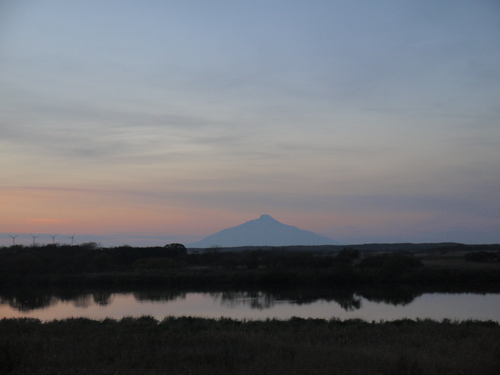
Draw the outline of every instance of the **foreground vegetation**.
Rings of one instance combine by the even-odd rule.
[[[343,284],[347,285],[380,283],[453,285],[468,284],[500,283],[500,245],[410,245],[365,245],[344,248],[336,246],[301,248],[200,249],[189,253],[182,244],[170,244],[162,247],[135,248],[128,246],[109,248],[99,248],[94,242],[77,246],[56,245],[0,248],[0,285],[38,285],[121,286],[218,286],[282,286],[309,285],[314,287]]]
[[[293,318],[288,321],[269,320],[244,322],[227,319],[216,320],[196,318],[168,318],[159,322],[149,316],[135,319],[93,321],[86,319],[73,319],[43,323],[35,319],[0,320],[0,372],[9,374],[270,374],[497,374],[500,367],[500,326],[493,322],[444,322],[403,320],[391,322],[370,323],[358,320],[331,321]]]

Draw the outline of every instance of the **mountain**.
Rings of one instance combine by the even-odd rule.
[[[206,238],[198,242],[189,245],[190,248],[205,248],[214,246],[227,247],[250,246],[281,246],[304,245],[319,245],[334,244],[334,241],[329,238],[321,236],[309,231],[299,229],[298,227],[283,224],[268,215],[261,215],[259,219],[252,220],[235,227],[225,229]]]

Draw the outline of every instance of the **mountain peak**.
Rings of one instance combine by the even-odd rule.
[[[334,244],[331,239],[288,225],[282,223],[276,220],[269,215],[263,214],[257,219],[251,220],[235,227],[225,229],[189,246],[192,247],[205,247],[216,246],[227,247],[250,246],[273,246],[308,245],[317,245]]]
[[[262,214],[259,218],[258,220],[265,221],[265,220],[270,221],[277,221],[269,215],[267,214]]]

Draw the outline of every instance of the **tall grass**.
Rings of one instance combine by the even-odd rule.
[[[497,323],[469,321],[459,323],[449,321],[437,322],[428,320],[418,321],[406,320],[372,323],[356,320],[342,321],[293,318],[287,321],[237,321],[228,319],[168,318],[160,322],[150,317],[126,318],[119,321],[111,320],[96,321],[85,319],[73,319],[43,323],[35,319],[0,320],[0,373],[9,374],[270,374],[497,374],[500,367],[500,327]]]

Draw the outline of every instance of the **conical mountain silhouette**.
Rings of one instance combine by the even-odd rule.
[[[317,245],[334,244],[334,241],[329,238],[321,236],[309,231],[303,230],[293,226],[283,224],[268,215],[261,215],[259,219],[252,220],[235,227],[225,229],[208,237],[198,242],[188,245],[192,248],[203,248],[215,246],[226,247],[251,246],[280,246],[303,245]]]

